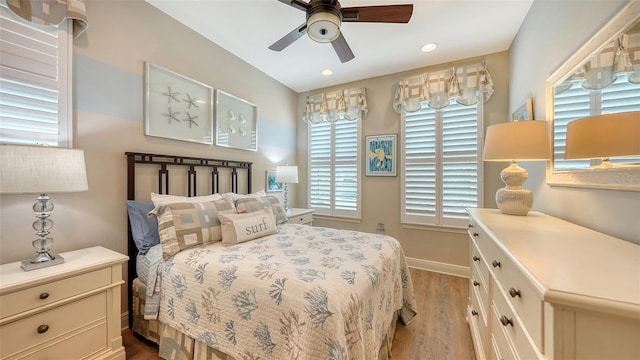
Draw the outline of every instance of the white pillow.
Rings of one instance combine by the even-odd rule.
[[[266,208],[259,211],[243,214],[228,214],[218,213],[218,219],[220,220],[222,229],[222,243],[226,245],[232,245],[269,235],[277,233],[275,221],[271,208]]]
[[[266,194],[264,190],[263,190],[258,191],[258,192],[250,194],[239,194],[230,192],[222,194],[222,196],[233,200],[234,201],[243,198],[256,198],[266,196]]]
[[[188,197],[184,196],[167,195],[161,194],[151,193],[151,199],[155,207],[171,204],[178,203],[189,203],[202,202],[213,201],[222,199],[222,196],[219,194],[215,194],[209,195]]]

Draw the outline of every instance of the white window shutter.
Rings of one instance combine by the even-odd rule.
[[[309,207],[314,208],[315,214],[355,218],[360,218],[360,186],[359,182],[360,166],[360,122],[340,120],[333,123],[326,122],[310,125],[309,134]]]
[[[402,154],[405,164],[401,180],[404,185],[402,189],[402,223],[458,227],[465,226],[468,222],[465,208],[481,206],[482,163],[479,157],[481,140],[479,136],[481,127],[478,120],[481,109],[475,106],[464,106],[453,104],[441,110],[433,110],[425,107],[417,112],[403,113],[402,138]]]
[[[72,41],[69,21],[63,23],[60,28],[33,25],[13,15],[4,7],[0,5],[0,143],[37,144],[71,147],[71,75]]]

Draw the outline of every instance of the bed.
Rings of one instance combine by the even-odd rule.
[[[159,356],[169,359],[219,359],[223,360],[268,359],[389,359],[397,320],[408,325],[417,313],[412,283],[402,248],[396,239],[383,235],[286,223],[286,214],[276,198],[263,193],[252,194],[251,183],[252,164],[248,162],[126,152],[128,166],[129,256],[129,304],[130,326],[134,332],[159,344]],[[151,225],[155,219],[157,228],[142,229],[149,234],[159,233],[160,244],[140,244],[140,223],[132,215],[138,206],[138,215],[151,211]],[[184,197],[169,195],[175,187],[187,190]],[[157,185],[150,196],[146,188]]]

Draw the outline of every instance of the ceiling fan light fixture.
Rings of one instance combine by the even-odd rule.
[[[341,20],[339,16],[333,13],[323,11],[315,13],[308,17],[307,22],[307,35],[313,40],[320,43],[327,43],[336,39],[340,34],[340,30]]]

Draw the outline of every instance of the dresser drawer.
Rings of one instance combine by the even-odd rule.
[[[30,288],[6,294],[0,296],[0,320],[19,313],[39,308],[45,305],[67,298],[78,295],[91,290],[107,286],[111,284],[111,272],[110,268],[105,268],[99,270],[48,283]]]
[[[40,313],[0,326],[0,358],[4,358],[10,355],[24,351],[30,348],[84,327],[90,324],[95,325],[101,323],[106,329],[106,293],[98,293],[98,294]],[[101,341],[106,341],[105,337]]]
[[[471,247],[471,266],[472,276],[480,280],[480,282],[485,286],[481,287],[487,292],[490,290],[488,288],[490,275],[486,261],[477,247],[476,243],[472,239],[470,249]]]
[[[526,330],[521,322],[521,319],[514,314],[514,312],[508,304],[508,300],[498,291],[493,291],[492,296],[491,327],[499,345],[501,336],[508,340],[509,345],[512,347],[515,357],[519,359],[536,359],[540,358],[534,344],[529,341]],[[504,358],[509,358],[507,350],[503,348],[504,346],[498,346],[501,354]]]

